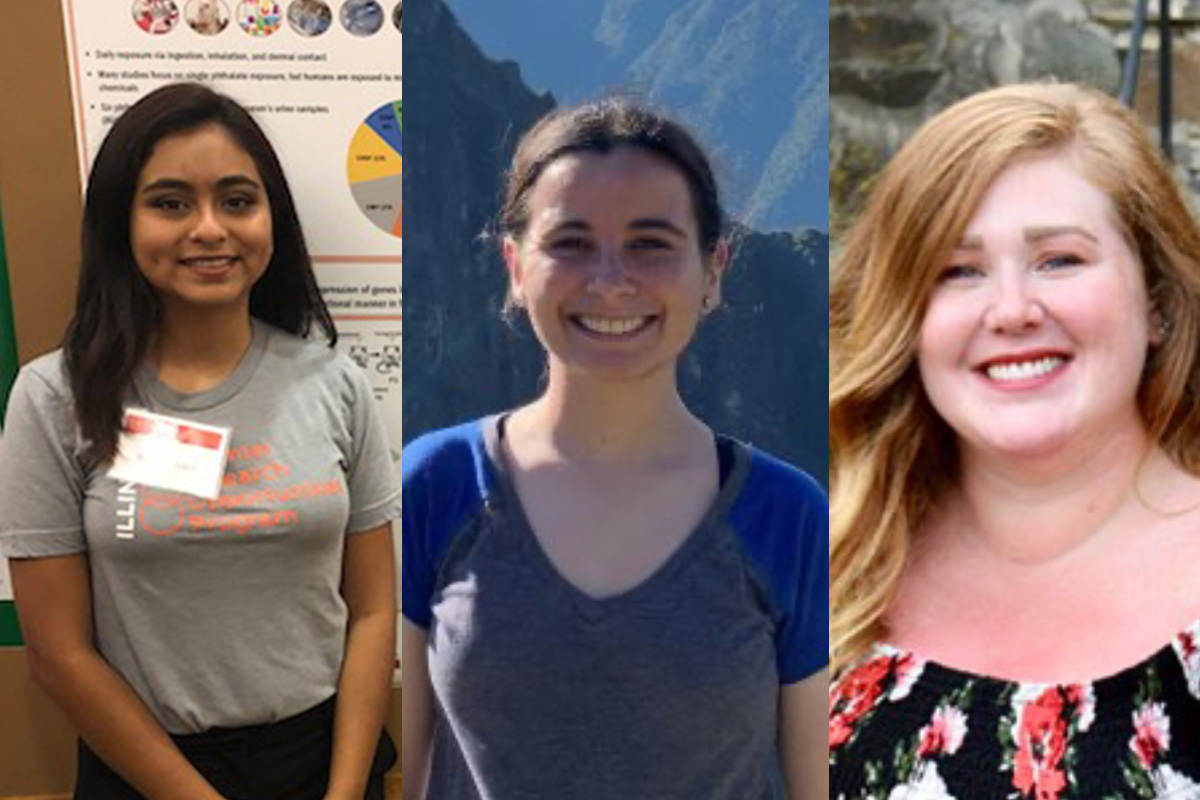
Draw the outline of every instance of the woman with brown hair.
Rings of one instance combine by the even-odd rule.
[[[1071,85],[1024,85],[991,90],[953,105],[921,128],[882,173],[840,256],[831,297],[831,637],[835,675],[830,698],[831,797],[1200,797],[1200,494],[1200,235],[1174,182],[1132,114],[1096,91]]]
[[[701,318],[716,307],[728,255],[715,182],[706,157],[686,129],[654,112],[617,100],[560,110],[544,118],[522,139],[514,159],[501,219],[511,305],[524,309],[548,357],[547,383],[543,395],[516,410],[421,437],[403,453],[403,720],[405,796],[433,800],[508,798],[764,800],[781,796],[773,776],[778,761],[791,799],[827,797],[821,709],[828,683],[826,505],[820,488],[796,468],[712,431],[683,405],[676,381],[676,363]]]

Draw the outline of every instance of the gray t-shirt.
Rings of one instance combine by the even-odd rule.
[[[774,782],[780,686],[802,680],[826,666],[828,650],[827,508],[823,493],[809,477],[759,451],[723,438],[720,448],[726,468],[720,492],[700,525],[654,575],[624,594],[597,600],[584,594],[559,574],[537,542],[500,453],[501,422],[494,418],[423,436],[404,448],[403,614],[427,632],[429,672],[437,706],[429,800],[694,800],[765,800],[783,796]]]
[[[88,554],[96,644],[101,654],[122,675],[167,731],[177,734],[277,721],[320,703],[334,694],[343,656],[347,609],[339,590],[346,534],[371,529],[399,516],[399,487],[386,438],[366,377],[352,362],[323,343],[303,340],[255,320],[252,344],[232,375],[212,389],[192,395],[173,391],[146,369],[137,375],[130,403],[158,413],[233,429],[221,496],[216,501],[108,478],[108,465],[90,466],[76,425],[59,351],[34,360],[21,371],[13,391],[0,448],[0,553],[14,559],[80,553]]]

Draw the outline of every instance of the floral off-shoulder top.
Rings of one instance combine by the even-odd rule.
[[[1024,800],[1122,800],[1140,798],[1155,800],[1200,800],[1200,620],[1152,657],[1133,667],[1092,683],[1063,685],[1017,683],[967,674],[921,659],[908,652],[880,645],[831,684],[830,695],[830,797],[834,800]]]

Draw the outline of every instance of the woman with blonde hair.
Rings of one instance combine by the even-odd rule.
[[[1132,114],[1095,90],[1070,85],[1023,85],[998,88],[964,100],[923,125],[880,176],[864,210],[846,237],[831,293],[831,640],[835,678],[830,697],[831,797],[1200,797],[1200,403],[1200,234],[1174,182]]]

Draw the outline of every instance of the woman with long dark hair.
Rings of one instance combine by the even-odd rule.
[[[337,333],[319,292],[288,185],[273,149],[251,116],[235,102],[200,85],[177,84],[150,93],[116,120],[92,166],[85,202],[79,298],[62,349],[27,364],[14,387],[0,451],[0,549],[8,558],[33,677],[62,708],[81,736],[76,798],[383,798],[383,773],[396,756],[382,729],[395,647],[395,601],[390,522],[398,513],[398,490],[385,437],[366,378],[333,348]]]

